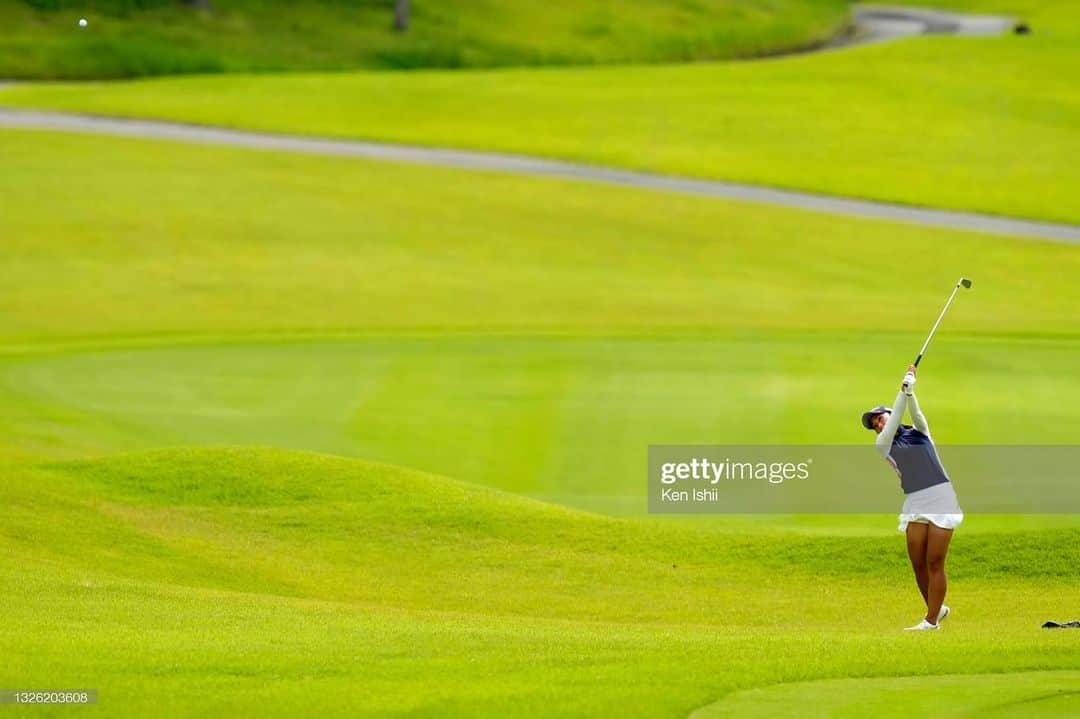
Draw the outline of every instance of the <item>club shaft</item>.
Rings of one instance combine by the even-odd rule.
[[[917,367],[931,340],[958,291],[961,284],[958,282],[930,331],[914,363]]]

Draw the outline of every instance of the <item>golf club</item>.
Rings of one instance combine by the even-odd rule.
[[[934,334],[957,293],[960,287],[969,288],[973,285],[970,279],[962,277],[957,283],[949,297],[945,305],[931,329],[914,362],[914,366],[918,366]]]

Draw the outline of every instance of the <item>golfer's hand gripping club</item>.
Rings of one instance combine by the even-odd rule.
[[[916,381],[916,367],[913,363],[906,371],[902,381],[902,391],[909,396],[913,393],[913,389]]]

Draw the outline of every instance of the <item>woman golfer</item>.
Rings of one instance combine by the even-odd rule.
[[[934,447],[926,420],[919,407],[914,391],[916,367],[912,365],[908,369],[893,407],[878,406],[864,413],[862,419],[863,426],[877,432],[876,447],[899,475],[905,497],[898,530],[906,532],[908,552],[919,588],[927,608],[925,618],[907,630],[937,630],[941,621],[948,617],[950,610],[944,603],[946,588],[945,562],[953,529],[961,523],[963,516],[954,489]],[[914,426],[900,424],[906,408],[910,415]]]

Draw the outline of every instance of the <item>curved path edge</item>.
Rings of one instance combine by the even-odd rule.
[[[675,192],[801,209],[809,211],[913,224],[934,228],[971,231],[999,235],[1080,243],[1080,225],[1016,218],[964,211],[927,208],[717,180],[710,180],[612,168],[515,154],[416,146],[369,141],[310,137],[240,130],[166,121],[4,108],[0,107],[0,127],[100,134],[343,157],[353,157],[605,183],[659,191]]]
[[[852,22],[848,32],[835,39],[829,46],[834,48],[899,39],[923,35],[936,35],[991,36],[1017,32],[1022,23],[1010,16],[976,14],[953,12],[924,7],[870,4],[855,5],[852,9]]]
[[[934,674],[926,675],[889,675],[862,677],[833,677],[782,682],[757,687],[730,691],[715,701],[692,710],[686,719],[708,719],[719,714],[725,704],[750,694],[755,694],[757,703],[762,693],[771,694],[807,687],[829,685],[837,687],[836,697],[851,697],[850,692],[843,690],[853,684],[871,684],[876,685],[884,683],[912,684],[914,690],[921,684],[925,687],[927,681],[980,681],[990,679],[997,681],[1010,677],[1030,677],[1034,675],[1051,678],[1066,674],[1067,681],[1080,674],[1076,669],[1065,667],[1048,669],[1019,669],[1014,671]],[[1080,703],[1080,692],[1066,684],[1055,686],[1051,693],[1041,693],[1006,702],[984,709],[1023,705],[1038,701],[1066,697],[1077,697]]]

